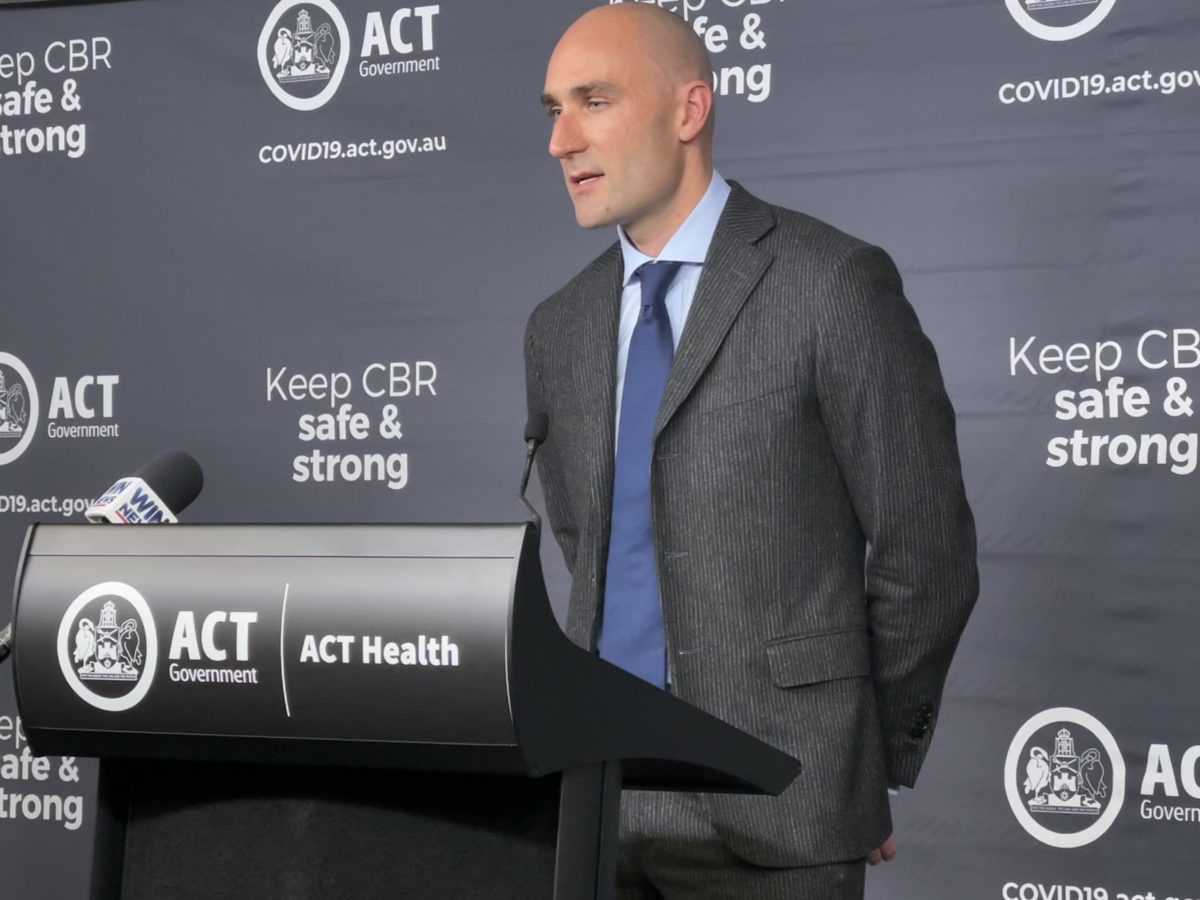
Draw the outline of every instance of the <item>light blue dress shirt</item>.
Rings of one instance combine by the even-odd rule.
[[[729,184],[715,170],[710,184],[699,202],[665,246],[658,257],[649,257],[634,246],[620,226],[618,232],[624,267],[624,278],[619,317],[616,400],[616,423],[619,428],[625,373],[630,344],[639,315],[641,300],[641,285],[635,271],[644,263],[659,260],[683,263],[667,292],[665,303],[671,326],[674,344],[677,349],[692,304],[705,259],[722,211],[730,194]]]

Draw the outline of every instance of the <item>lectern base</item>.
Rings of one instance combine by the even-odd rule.
[[[444,900],[575,900],[612,897],[620,778],[613,767],[589,767],[537,780],[510,776],[185,763],[108,761],[102,764],[93,900],[190,900],[252,897],[256,900],[365,900],[384,897]]]

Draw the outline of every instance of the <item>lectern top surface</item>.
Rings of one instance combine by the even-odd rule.
[[[267,524],[143,526],[119,528],[87,525],[38,525],[30,549],[30,556],[122,556],[339,557],[516,558],[520,553],[527,523],[502,524]]]

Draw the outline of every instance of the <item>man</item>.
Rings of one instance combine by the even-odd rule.
[[[927,751],[950,658],[977,593],[973,522],[962,489],[954,422],[936,360],[886,254],[807,216],[770,206],[714,173],[711,71],[703,48],[683,20],[653,5],[621,4],[591,10],[564,33],[548,65],[543,102],[553,121],[549,152],[559,160],[580,226],[618,226],[618,242],[533,312],[525,337],[529,411],[546,413],[550,425],[538,466],[551,525],[573,579],[566,631],[578,644],[801,759],[804,772],[780,798],[627,792],[623,799],[619,894],[628,897],[858,898],[863,895],[864,863],[893,856],[887,787],[913,784]]]

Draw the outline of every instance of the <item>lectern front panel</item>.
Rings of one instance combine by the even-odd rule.
[[[19,688],[24,709],[35,711],[30,729],[138,733],[504,746],[515,743],[506,677],[507,629],[515,560],[503,557],[293,556],[188,554],[185,529],[179,529],[176,552],[147,555],[38,555],[36,543],[25,564],[19,609]]]

